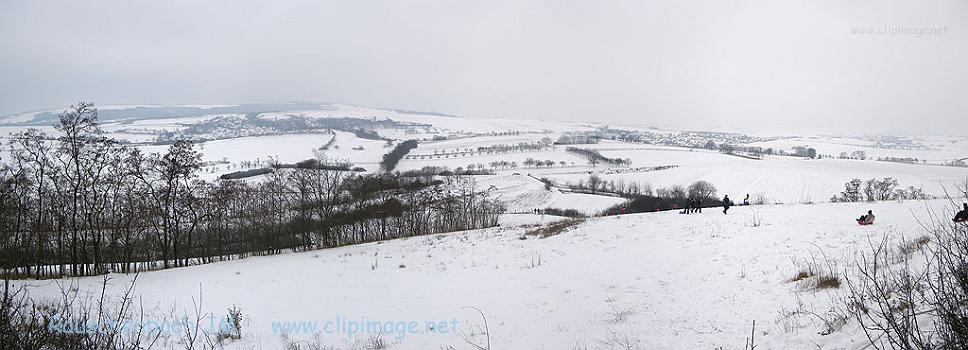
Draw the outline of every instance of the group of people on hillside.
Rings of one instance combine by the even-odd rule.
[[[701,213],[702,205],[701,199],[696,198],[694,199],[687,199],[684,209],[679,213],[682,214]],[[861,225],[872,225],[876,218],[872,210],[868,210],[866,214],[862,215],[856,219],[857,223]],[[968,222],[968,203],[963,203],[963,207],[961,211],[957,212],[952,220],[957,223]],[[723,214],[727,214],[730,207],[734,206],[735,204],[729,197],[727,193],[722,200]],[[750,197],[748,193],[741,204],[744,206],[750,205]]]
[[[687,199],[686,203],[680,214],[701,213],[702,205],[701,199],[696,198],[694,199]],[[955,214],[953,221],[957,223],[968,222],[968,203],[963,203],[963,208]],[[865,214],[856,219],[857,223],[861,225],[872,225],[876,218],[871,209]],[[723,214],[727,214],[730,207],[736,205],[726,194],[722,200],[723,206]],[[745,206],[750,205],[749,198],[750,198],[748,193],[741,204]],[[624,215],[624,207],[622,213]]]
[[[694,199],[687,199],[683,211],[679,214],[689,214],[697,212],[701,213],[702,206],[701,199],[696,198]]]
[[[687,199],[686,203],[683,209],[680,213],[681,214],[701,213],[702,205],[702,201],[698,198],[693,199]],[[729,208],[736,204],[730,199],[728,195],[725,195],[722,201],[723,205],[723,213],[727,214]],[[743,201],[742,205],[746,206],[750,205],[749,198],[750,198],[748,193]]]
[[[871,209],[867,213],[863,215],[856,220],[860,225],[870,225],[874,223],[875,217]],[[968,203],[965,203],[963,210],[956,214],[954,221],[957,222],[968,221]],[[723,213],[726,215],[730,207],[734,205],[734,204],[727,194],[722,200],[723,204]],[[743,205],[749,205],[749,195],[747,194],[743,201]]]

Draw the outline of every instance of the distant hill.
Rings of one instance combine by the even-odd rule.
[[[175,105],[171,106],[151,105],[115,105],[97,106],[99,119],[103,122],[171,118],[192,117],[208,115],[230,114],[275,113],[317,111],[339,111],[343,105],[314,102],[287,102],[285,103],[261,103],[226,105]],[[47,110],[28,112],[0,117],[0,124],[9,125],[50,125],[64,109]],[[403,114],[454,117],[458,116],[434,112],[425,112],[396,109],[371,108],[360,106],[351,106],[371,110]]]

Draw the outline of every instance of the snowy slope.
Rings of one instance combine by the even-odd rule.
[[[533,209],[555,208],[568,209],[574,209],[587,214],[595,214],[606,208],[627,201],[623,198],[576,193],[562,193],[557,189],[545,190],[543,183],[531,177],[524,175],[496,175],[494,176],[479,176],[477,182],[479,188],[486,189],[493,185],[496,189],[493,197],[503,202],[509,212],[529,212]]]
[[[787,281],[799,270],[795,262],[821,253],[845,267],[856,250],[887,233],[903,233],[913,238],[920,230],[913,217],[924,215],[926,208],[943,209],[945,202],[906,202],[736,207],[727,216],[712,208],[691,216],[667,212],[592,219],[571,231],[546,239],[521,239],[523,228],[507,227],[405,239],[317,251],[248,259],[141,274],[136,290],[145,306],[158,314],[189,309],[201,290],[204,310],[220,317],[229,306],[239,305],[247,318],[243,339],[228,346],[233,349],[281,348],[280,334],[273,331],[274,321],[316,321],[322,330],[324,322],[336,320],[418,321],[421,331],[426,320],[456,321],[457,331],[444,334],[382,332],[381,337],[390,343],[389,349],[470,349],[463,336],[484,344],[482,317],[472,307],[480,309],[486,317],[492,349],[741,349],[750,331],[750,322],[756,320],[758,349],[859,349],[865,338],[853,322],[827,336],[818,335],[823,325],[813,316],[791,315],[790,310],[803,309],[822,315],[841,304],[843,289],[814,292]],[[358,335],[352,339],[330,327],[330,331],[317,330],[320,342],[340,348],[363,348],[369,336]],[[25,282],[36,295],[57,296],[57,280]],[[851,219],[870,208],[879,216],[875,226],[858,227]],[[133,276],[113,274],[109,292],[116,295]],[[80,291],[96,293],[101,278],[79,278]],[[753,228],[750,223],[755,209],[763,219],[763,226]],[[289,338],[310,340],[313,334],[290,332]]]
[[[678,184],[685,185],[697,180],[708,180],[717,187],[720,196],[728,194],[733,198],[741,198],[747,194],[755,195],[762,194],[771,202],[792,203],[827,201],[832,196],[843,190],[844,184],[854,178],[863,179],[891,177],[896,178],[902,187],[913,186],[923,188],[927,193],[938,196],[944,195],[944,187],[965,179],[968,175],[968,168],[949,167],[930,165],[917,165],[886,162],[831,159],[812,160],[794,157],[772,156],[758,161],[705,150],[692,150],[672,147],[640,146],[626,147],[617,151],[613,145],[611,150],[607,147],[596,147],[607,157],[631,158],[633,167],[672,165],[678,165],[677,168],[652,172],[637,172],[600,175],[604,180],[649,183],[655,188],[667,187]],[[581,179],[588,179],[588,173],[564,172],[551,169],[541,171],[527,170],[536,174],[542,174],[557,181],[577,183]]]

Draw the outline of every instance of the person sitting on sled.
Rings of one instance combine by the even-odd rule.
[[[956,214],[953,220],[955,222],[961,222],[968,221],[968,203],[963,203],[963,209],[957,213]]]
[[[858,224],[865,225],[869,225],[874,223],[874,221],[875,217],[871,210],[869,210],[867,215],[863,215],[858,219],[857,220]]]

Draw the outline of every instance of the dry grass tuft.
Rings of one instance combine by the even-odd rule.
[[[537,236],[540,238],[545,238],[557,235],[568,231],[585,222],[585,219],[579,219],[570,219],[557,222],[526,231],[524,236]]]
[[[909,255],[919,251],[931,242],[931,237],[926,235],[912,241],[908,241],[903,243],[899,248],[899,252],[905,255]]]
[[[807,270],[803,270],[795,274],[797,275],[788,281],[791,282],[797,282],[814,276],[816,275],[812,272],[814,271]]]
[[[819,290],[822,289],[835,289],[841,287],[841,280],[839,276],[828,275],[824,275],[818,277],[814,286],[814,288]]]

